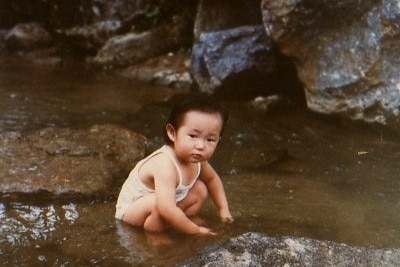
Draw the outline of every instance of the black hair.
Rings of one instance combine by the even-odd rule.
[[[216,113],[221,115],[222,121],[222,126],[220,135],[222,135],[224,128],[229,116],[227,112],[215,99],[208,95],[200,94],[192,94],[188,95],[184,95],[179,97],[173,101],[175,103],[171,111],[168,119],[164,127],[164,138],[167,144],[171,144],[172,142],[167,134],[166,127],[169,123],[176,130],[178,130],[182,123],[185,115],[190,111],[198,111],[208,113]]]

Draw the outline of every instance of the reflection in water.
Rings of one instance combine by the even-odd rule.
[[[144,247],[148,244],[144,232],[134,228],[128,226],[123,223],[118,221],[116,222],[117,228],[117,232],[119,236],[120,244],[127,250],[128,254],[125,258],[125,262],[132,264],[144,263],[148,259],[146,253],[149,247]]]
[[[189,236],[180,234],[173,231],[161,232],[147,232],[140,228],[132,227],[118,220],[116,223],[118,237],[120,242],[120,245],[126,249],[127,255],[124,259],[125,262],[135,266],[168,266],[180,261],[187,259],[187,257],[195,255],[198,249],[210,244],[219,238],[213,237]],[[220,232],[221,236],[224,233]]]

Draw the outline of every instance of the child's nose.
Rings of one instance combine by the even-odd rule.
[[[205,145],[205,143],[203,139],[199,138],[196,142],[196,149],[203,149]]]

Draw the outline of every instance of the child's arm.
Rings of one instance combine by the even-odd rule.
[[[207,187],[209,193],[219,212],[220,217],[223,222],[232,222],[234,219],[230,213],[228,204],[226,196],[222,182],[219,176],[213,168],[208,162],[202,163],[201,175],[200,177]]]
[[[164,160],[159,162],[159,164],[154,172],[154,176],[156,196],[156,207],[160,215],[164,221],[173,228],[184,233],[191,234],[214,234],[209,228],[199,226],[191,221],[185,214],[176,204],[175,192],[176,186],[176,179],[177,175],[176,168],[170,160]]]

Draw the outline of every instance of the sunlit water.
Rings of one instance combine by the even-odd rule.
[[[114,220],[115,198],[99,198],[91,199],[65,198],[59,199],[39,194],[28,196],[3,196],[0,200],[0,247],[1,263],[5,266],[30,266],[41,265],[64,266],[151,266],[170,265],[192,256],[206,245],[249,231],[261,232],[271,235],[290,235],[342,242],[353,245],[380,247],[400,247],[400,207],[400,152],[396,134],[379,125],[368,125],[320,116],[307,111],[300,103],[292,107],[265,113],[250,109],[245,100],[232,99],[223,102],[232,115],[213,162],[224,182],[235,222],[231,225],[219,225],[213,205],[209,202],[202,217],[220,234],[215,237],[196,237],[173,234],[154,235],[120,224]],[[161,127],[167,108],[162,104],[178,90],[141,84],[100,71],[92,72],[80,66],[57,67],[37,66],[18,60],[2,57],[0,67],[0,133],[12,131],[32,131],[45,127],[58,126],[76,128],[89,126],[95,123],[115,123],[146,135],[155,148],[161,144]]]

